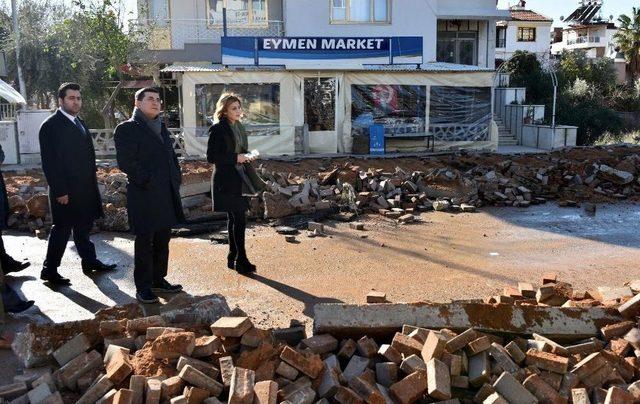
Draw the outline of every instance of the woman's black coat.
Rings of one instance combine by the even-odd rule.
[[[115,130],[115,141],[118,166],[128,176],[127,193],[127,205],[130,228],[134,234],[148,234],[158,230],[170,228],[180,222],[184,222],[185,218],[182,210],[180,194],[181,174],[180,168],[169,132],[163,123],[160,136],[155,134],[146,123],[133,118],[118,125]]]
[[[96,171],[95,153],[92,138],[86,125],[81,121],[85,134],[68,118],[58,111],[43,122],[40,128],[39,137],[43,169],[49,188],[49,197],[53,222],[54,225],[70,226],[89,223],[103,215],[102,204],[97,182]],[[69,195],[69,202],[65,205],[58,203],[56,198]]]
[[[242,196],[243,181],[236,168],[237,161],[236,144],[233,132],[227,120],[223,118],[221,121],[213,125],[209,129],[209,136],[207,152],[207,160],[211,163],[215,164],[215,169],[213,189],[214,206],[214,210],[218,212],[243,212],[247,210],[249,205],[246,197]]]

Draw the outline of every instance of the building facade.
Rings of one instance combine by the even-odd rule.
[[[550,52],[551,28],[553,19],[526,8],[526,2],[522,0],[515,6],[510,7],[510,20],[506,21],[498,21],[496,29],[496,49],[495,54],[496,62],[496,66],[512,57],[516,51],[524,51],[536,54],[541,59],[549,58]]]
[[[558,56],[564,51],[584,51],[587,57],[591,59],[606,57],[613,59],[619,82],[626,83],[626,62],[623,55],[618,50],[618,46],[614,37],[618,30],[614,23],[605,20],[602,16],[603,0],[594,1],[582,0],[580,4],[564,21],[569,26],[562,31],[562,40],[551,44],[551,55]]]
[[[401,0],[198,0],[183,2],[172,0],[143,0],[139,8],[148,10],[139,21],[152,33],[151,47],[143,54],[148,60],[167,65],[162,71],[175,77],[181,89],[182,125],[189,154],[202,154],[206,147],[206,129],[212,123],[215,104],[222,91],[235,91],[245,99],[245,121],[251,147],[265,154],[324,153],[369,152],[369,131],[373,125],[382,127],[388,150],[424,150],[433,139],[437,148],[479,147],[496,148],[497,134],[492,121],[492,92],[495,61],[495,23],[509,18],[509,11],[496,9],[495,0]],[[222,32],[222,6],[226,7],[227,35]],[[309,50],[310,45],[333,44],[334,48]],[[235,46],[244,43],[245,48]]]

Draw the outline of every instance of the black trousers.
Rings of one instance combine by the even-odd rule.
[[[134,279],[136,287],[138,291],[151,288],[154,283],[159,283],[167,276],[168,268],[169,246],[171,235],[171,229],[168,228],[149,233],[135,235],[134,250]]]
[[[49,237],[46,257],[43,266],[43,271],[56,272],[59,266],[71,234],[73,231],[73,238],[77,251],[81,258],[83,266],[88,265],[93,265],[97,260],[95,246],[90,240],[89,235],[94,223],[92,222],[74,225],[53,225]]]
[[[239,261],[248,261],[245,246],[246,215],[244,211],[227,212],[228,220],[227,231],[228,229],[229,247],[229,258]]]
[[[13,258],[8,255],[6,251],[2,237],[2,233],[0,230],[0,263],[1,263],[3,267],[9,262],[13,260]]]

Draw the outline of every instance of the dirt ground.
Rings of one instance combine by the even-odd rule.
[[[640,208],[633,204],[599,205],[595,216],[589,216],[580,208],[561,208],[550,203],[526,209],[506,208],[487,208],[473,214],[423,213],[419,224],[401,225],[379,216],[364,218],[366,231],[351,230],[346,223],[326,222],[326,237],[310,238],[304,233],[298,234],[298,243],[288,243],[272,227],[254,224],[247,232],[247,242],[250,258],[259,268],[256,276],[247,279],[226,268],[227,245],[214,245],[206,239],[174,239],[171,243],[169,280],[182,284],[187,292],[197,295],[219,293],[225,296],[231,308],[237,305],[249,314],[257,325],[264,327],[288,326],[290,319],[306,321],[310,330],[314,304],[322,302],[363,303],[368,290],[374,289],[386,292],[389,301],[400,302],[482,298],[499,292],[503,286],[525,281],[538,285],[543,272],[556,271],[560,279],[571,283],[577,288],[621,285],[626,281],[640,278],[640,233],[636,230],[640,224]],[[17,258],[29,257],[33,267],[8,279],[26,298],[35,300],[37,305],[24,314],[9,317],[6,329],[18,330],[30,322],[54,321],[58,322],[90,318],[94,312],[107,306],[132,302],[136,291],[133,282],[133,243],[130,236],[123,234],[99,234],[94,236],[99,256],[106,261],[119,263],[118,271],[89,279],[80,272],[80,260],[70,244],[59,271],[74,282],[70,287],[52,290],[38,280],[47,242],[22,234],[16,233],[3,236],[8,251]],[[0,385],[8,382],[19,366],[8,350],[0,353],[0,362],[12,364],[0,371]]]

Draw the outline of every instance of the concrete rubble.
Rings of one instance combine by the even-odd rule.
[[[628,146],[574,148],[547,154],[508,156],[463,151],[447,155],[386,159],[346,158],[278,161],[272,160],[261,162],[257,170],[270,187],[269,192],[250,199],[250,211],[253,218],[277,219],[301,213],[342,210],[351,212],[380,214],[403,223],[412,223],[419,212],[430,211],[473,212],[478,208],[486,205],[524,207],[554,199],[562,206],[576,206],[582,202],[589,211],[595,212],[595,203],[626,199],[637,200],[640,195],[640,148]],[[11,214],[9,227],[38,234],[44,238],[51,222],[47,198],[47,187],[41,171],[20,169],[5,172]],[[97,223],[98,230],[127,231],[126,194],[126,176],[118,170],[112,161],[99,164],[98,180],[106,217]],[[187,217],[192,222],[212,217],[211,182],[212,165],[201,161],[183,161],[182,203]]]
[[[17,338],[13,349],[22,356],[27,348],[47,356],[44,368],[31,369],[0,387],[0,402],[27,403],[288,403],[556,403],[640,403],[640,295],[630,287],[578,291],[549,273],[538,288],[526,283],[505,287],[501,294],[479,301],[424,306],[438,309],[437,323],[424,323],[417,311],[422,305],[404,304],[405,312],[415,311],[412,317],[383,316],[384,310],[395,311],[400,304],[372,303],[363,306],[356,319],[348,306],[322,304],[315,306],[314,335],[308,337],[298,324],[279,330],[257,328],[241,310],[230,311],[222,296],[195,297],[179,296],[158,314],[146,316],[131,306],[98,313],[91,329],[80,323],[51,325],[67,331],[64,338],[48,339],[48,351],[35,344],[23,348],[21,341],[46,341],[42,338]],[[337,307],[348,321],[327,317],[327,307]],[[473,304],[493,307],[493,315],[468,309]],[[386,301],[382,292],[368,294],[375,301]],[[467,307],[466,320],[452,305]],[[524,314],[515,310],[536,309]]]

